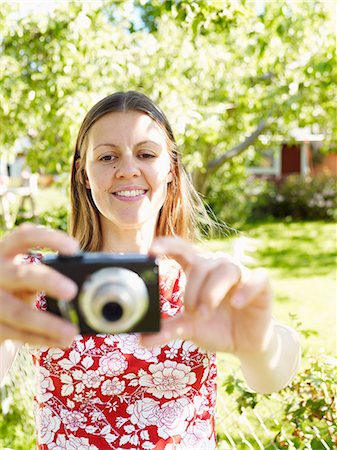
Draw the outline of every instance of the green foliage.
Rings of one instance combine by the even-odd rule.
[[[51,211],[42,211],[34,221],[41,225],[54,229],[59,229],[65,231],[68,229],[67,223],[68,219],[68,209],[64,206],[60,206],[55,208]],[[18,215],[15,226],[27,221],[22,215]]]
[[[301,371],[291,384],[285,391],[283,395],[283,400],[285,403],[283,425],[283,429],[278,437],[281,444],[284,435],[288,434],[296,448],[305,448],[320,449],[324,449],[323,441],[331,449],[336,448],[337,442],[337,405],[336,401],[337,391],[337,386],[335,378],[337,364],[337,360],[326,355],[321,355],[318,359],[316,355],[307,359],[308,367]]]
[[[263,404],[270,413],[264,417],[264,423],[274,434],[271,445],[267,443],[271,441],[270,437],[260,436],[267,449],[278,448],[292,448],[291,444],[297,449],[335,449],[337,442],[337,384],[335,379],[337,364],[337,359],[324,353],[315,354],[305,351],[303,355],[304,363],[298,373],[289,385],[279,392],[268,395],[263,395],[250,391],[240,375],[235,373],[227,376],[222,383],[225,392],[235,398],[235,403],[238,414],[242,414],[253,419],[252,410],[261,408]],[[315,330],[306,329],[296,315],[291,314],[291,318],[297,331],[306,339],[310,339],[317,334]]]
[[[227,28],[231,26],[235,26],[238,15],[248,12],[244,6],[245,2],[233,2],[230,0],[224,0],[221,2],[211,2],[203,0],[197,1],[199,2],[182,0],[176,2],[171,0],[157,0],[153,1],[145,0],[139,0],[135,3],[139,8],[144,27],[148,30],[152,32],[158,31],[160,21],[159,19],[166,15],[172,16],[176,22],[185,28],[191,29],[195,35],[202,34],[208,34],[211,30],[219,32],[223,32]]]
[[[207,203],[211,208],[217,218],[231,226],[240,227],[249,220],[249,206],[247,200],[247,183],[248,177],[246,172],[244,159],[241,155],[232,160],[227,162],[217,173],[213,175],[212,182],[208,186],[205,196]]]
[[[253,420],[254,415],[250,412],[264,405],[269,412],[268,416],[263,417],[264,425],[274,432],[274,438],[260,434],[259,436],[267,449],[272,448],[320,449],[335,449],[337,444],[337,406],[336,402],[337,386],[335,379],[337,360],[325,354],[306,357],[306,367],[301,369],[289,386],[279,392],[267,396],[255,393],[249,390],[239,376],[231,374],[223,380],[222,385],[227,395],[234,397],[238,413]],[[238,438],[237,449],[244,448],[240,444],[242,440]],[[248,435],[244,437],[249,441],[252,438]]]
[[[27,407],[27,402],[31,403],[32,399],[28,397],[30,393],[31,386],[25,388],[17,378],[16,382],[16,388],[12,385],[5,385],[0,391],[2,400],[0,406],[0,448],[12,448],[16,450],[33,450],[36,446],[34,422],[32,412],[32,408]],[[29,383],[32,380],[26,379]]]
[[[262,178],[254,178],[248,175],[245,170],[245,159],[240,156],[226,163],[217,173],[212,176],[212,182],[208,187],[205,197],[205,200],[219,219],[232,226],[241,227],[248,222],[282,219],[299,221],[304,220],[318,220],[337,221],[337,183],[334,177],[323,174],[312,176],[291,175],[281,180],[274,180]]]
[[[273,181],[255,179],[250,181],[247,194],[247,203],[249,206],[250,220],[272,217],[277,219],[284,218],[299,220],[337,220],[337,186],[335,178],[323,174],[315,177],[296,175],[291,175],[277,183]]]
[[[0,442],[1,448],[12,448],[13,442],[15,446],[15,450],[26,450],[35,448],[35,429],[32,418],[27,418],[27,414],[25,408],[25,401],[15,390],[13,393],[13,399],[16,403],[8,414],[4,415],[0,412]]]
[[[6,448],[16,450],[34,450],[36,447],[36,434],[34,422],[33,410],[34,371],[32,362],[31,349],[22,347],[10,371],[10,377],[7,375],[0,389],[0,396],[1,400],[0,407],[0,449]]]
[[[102,2],[58,2],[51,12],[20,16],[15,2],[1,2],[0,23],[3,31],[0,48],[3,70],[0,74],[2,89],[0,120],[2,124],[1,144],[4,152],[12,152],[19,139],[29,137],[28,152],[29,162],[32,168],[43,173],[63,173],[69,170],[69,159],[79,124],[87,109],[99,99],[115,90],[138,89],[148,94],[166,111],[175,131],[184,159],[198,190],[205,194],[222,163],[214,169],[213,163],[221,156],[232,157],[229,150],[245,141],[257,128],[262,119],[266,120],[264,141],[273,142],[277,138],[289,139],[289,131],[297,127],[308,127],[325,134],[328,143],[336,137],[335,104],[337,70],[333,21],[326,2],[265,2],[264,10],[257,12],[252,2],[169,1],[125,0],[106,0]],[[258,132],[254,139],[262,139]]]

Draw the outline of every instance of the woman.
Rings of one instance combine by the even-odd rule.
[[[0,245],[1,273],[1,338],[44,345],[34,352],[34,359],[39,375],[35,413],[39,449],[80,448],[97,449],[122,448],[189,449],[215,449],[215,415],[216,369],[215,352],[221,351],[233,353],[239,358],[245,379],[253,389],[265,393],[281,389],[292,379],[298,367],[300,354],[298,338],[294,331],[276,322],[272,317],[272,294],[266,274],[260,270],[244,272],[226,256],[210,258],[199,254],[189,241],[194,241],[198,224],[207,222],[207,216],[199,199],[182,167],[171,128],[164,114],[148,97],[136,92],[114,93],[102,100],[89,111],[82,124],[77,139],[71,175],[71,206],[70,231],[84,251],[127,252],[149,253],[159,258],[161,306],[163,317],[161,331],[155,334],[138,336],[134,334],[77,336],[73,326],[45,312],[31,310],[27,304],[35,291],[44,291],[57,298],[72,298],[77,290],[73,283],[43,265],[19,265],[15,255],[37,246],[49,247],[67,254],[76,251],[76,241],[60,233],[27,225],[6,236]],[[7,348],[6,358],[9,362],[12,352]],[[43,310],[43,298],[37,303]]]

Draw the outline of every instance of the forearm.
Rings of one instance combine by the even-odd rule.
[[[301,356],[299,337],[297,333],[291,328],[280,324],[275,321],[272,326],[269,339],[266,348],[263,352],[251,354],[238,354],[241,364],[243,374],[249,386],[257,392],[264,394],[278,391],[287,386],[296,374],[300,364]]]
[[[0,344],[0,387],[3,382],[6,375],[15,361],[17,354],[22,345],[21,343],[15,341],[7,340]]]

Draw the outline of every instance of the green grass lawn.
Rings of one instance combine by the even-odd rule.
[[[224,240],[216,240],[210,241],[205,244],[210,251],[230,250],[238,237],[249,238],[247,253],[252,259],[250,266],[255,267],[265,267],[269,272],[275,296],[274,315],[283,322],[293,325],[297,322],[302,322],[300,328],[313,330],[317,333],[303,340],[303,347],[313,353],[323,350],[330,354],[336,354],[336,293],[336,234],[337,228],[335,223],[315,222],[299,222],[293,223],[281,222],[261,223],[248,226],[235,237]],[[295,316],[296,320],[291,319]]]

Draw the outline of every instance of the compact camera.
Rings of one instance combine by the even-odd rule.
[[[155,332],[160,330],[160,310],[159,295],[158,266],[155,259],[144,255],[136,254],[127,254],[123,255],[98,252],[99,253],[80,253],[74,256],[52,255],[46,255],[43,260],[44,263],[70,278],[78,285],[78,295],[71,301],[53,299],[47,296],[47,310],[70,321],[78,326],[81,334],[111,334],[129,332]]]

